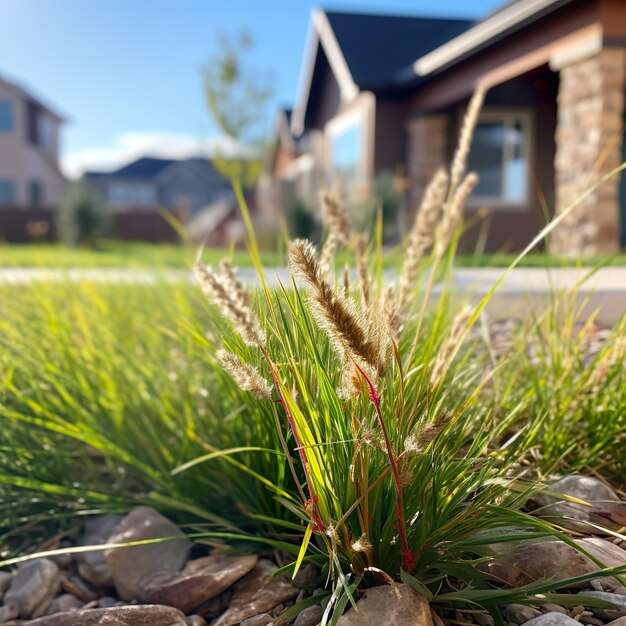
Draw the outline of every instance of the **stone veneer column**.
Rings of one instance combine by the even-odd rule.
[[[604,49],[594,56],[574,62],[560,70],[556,139],[555,176],[557,214],[577,198],[603,174],[621,164],[624,100],[626,85],[626,51],[622,49]],[[577,255],[609,254],[618,251],[620,235],[619,175],[613,177],[586,198],[554,231],[550,240],[550,249],[554,254]]]
[[[426,187],[439,167],[447,165],[447,148],[448,116],[440,114],[422,115],[409,121],[407,125],[407,172],[409,180],[409,190],[408,201],[410,214],[414,213],[418,207]]]

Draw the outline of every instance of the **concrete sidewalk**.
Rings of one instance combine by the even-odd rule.
[[[511,317],[520,317],[529,310],[542,311],[556,291],[570,290],[580,285],[577,297],[585,315],[599,309],[598,322],[612,325],[626,313],[626,267],[606,267],[589,276],[590,268],[518,268],[514,269],[499,288],[487,307],[488,312],[496,318]],[[169,270],[163,271],[128,269],[75,269],[67,270],[32,268],[0,268],[0,282],[16,285],[43,282],[65,281],[136,284],[174,283],[193,280],[189,272],[182,270]],[[469,296],[476,303],[488,293],[492,286],[504,273],[504,268],[457,268],[454,273],[454,280],[459,297]],[[289,279],[286,268],[267,268],[266,273],[269,283],[276,284],[280,281],[288,285]],[[240,271],[241,279],[249,283],[259,282],[255,270],[248,268]],[[390,281],[394,279],[393,272],[389,271],[385,274]]]

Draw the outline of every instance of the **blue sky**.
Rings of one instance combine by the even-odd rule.
[[[176,155],[194,151],[217,136],[204,107],[200,68],[217,49],[216,36],[246,30],[254,37],[254,65],[274,73],[275,104],[290,104],[295,100],[311,8],[321,6],[351,10],[466,17],[479,17],[501,4],[501,0],[378,0],[343,0],[329,3],[301,0],[0,0],[0,73],[28,85],[70,119],[63,138],[63,162],[72,174],[85,167],[113,167],[143,151]]]

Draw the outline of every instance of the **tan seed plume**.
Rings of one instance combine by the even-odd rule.
[[[450,185],[450,192],[454,193],[465,173],[467,165],[467,159],[469,154],[474,133],[480,114],[484,100],[485,94],[485,89],[479,86],[474,93],[470,101],[465,115],[460,133],[458,146],[453,159],[451,168]]]
[[[218,306],[223,316],[228,319],[247,345],[256,345],[264,348],[266,338],[257,316],[249,305],[249,296],[236,278],[234,283],[232,268],[218,271],[211,267],[197,262],[194,268],[195,276],[207,298]]]
[[[369,305],[370,299],[370,282],[368,274],[368,260],[365,247],[366,243],[364,235],[360,235],[356,241],[357,272],[359,287],[361,294],[361,302],[364,309]]]
[[[323,190],[321,194],[322,218],[325,225],[329,231],[335,233],[339,243],[346,245],[349,241],[350,237],[350,226],[346,210],[338,195],[327,190]]]
[[[325,278],[318,262],[315,248],[309,241],[297,240],[290,244],[288,252],[288,265],[291,275],[303,279],[310,288],[308,303],[312,314],[317,324],[328,336],[334,349],[344,362],[348,378],[356,364],[364,370],[378,371],[380,365],[377,341],[369,336],[369,329],[367,319],[357,311],[353,301],[346,296]]]
[[[400,310],[404,309],[407,303],[410,287],[420,262],[424,254],[433,244],[435,230],[442,212],[448,188],[449,177],[442,167],[436,173],[425,190],[423,199],[416,215],[413,227],[411,231],[402,270],[399,284],[398,303]]]
[[[437,256],[442,256],[450,244],[457,229],[461,225],[466,201],[478,183],[478,177],[476,173],[470,172],[463,180],[454,194],[448,205],[446,206],[437,231],[437,237],[436,252]]]
[[[335,231],[330,231],[323,245],[320,257],[320,267],[322,272],[326,275],[330,273],[333,268],[337,249],[339,241],[338,237]]]
[[[267,380],[259,373],[257,369],[246,363],[242,363],[236,355],[225,350],[218,350],[217,356],[223,368],[233,379],[241,389],[252,393],[258,397],[265,399],[271,399],[271,386]]]
[[[430,378],[430,385],[431,389],[437,388],[444,378],[450,366],[452,361],[456,355],[468,330],[468,324],[473,314],[473,307],[466,305],[455,317],[452,323],[448,337],[442,345],[437,354]]]
[[[323,246],[320,258],[320,263],[323,273],[329,273],[334,265],[335,257],[339,244],[347,245],[350,238],[350,229],[348,217],[343,204],[337,195],[327,190],[323,190],[320,195],[320,199],[322,210],[322,220],[328,232],[328,234]]]

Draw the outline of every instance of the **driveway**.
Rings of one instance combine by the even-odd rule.
[[[555,291],[572,289],[580,284],[577,299],[585,316],[598,309],[598,322],[605,324],[615,324],[626,312],[626,267],[605,267],[592,274],[590,269],[563,268],[516,268],[506,278],[486,308],[494,318],[521,317],[527,310],[542,311]],[[122,268],[118,269],[80,269],[64,270],[33,268],[0,268],[0,283],[19,285],[42,281],[49,282],[69,280],[106,283],[151,284],[192,281],[191,273],[183,270],[154,271]],[[494,284],[504,273],[503,268],[457,268],[453,278],[459,298],[468,297],[476,303],[486,295]],[[289,280],[286,268],[270,268],[265,271],[270,284],[285,283]],[[248,268],[240,271],[241,278],[248,283],[258,282],[255,270]],[[389,280],[393,279],[393,273],[390,269],[386,275]]]

